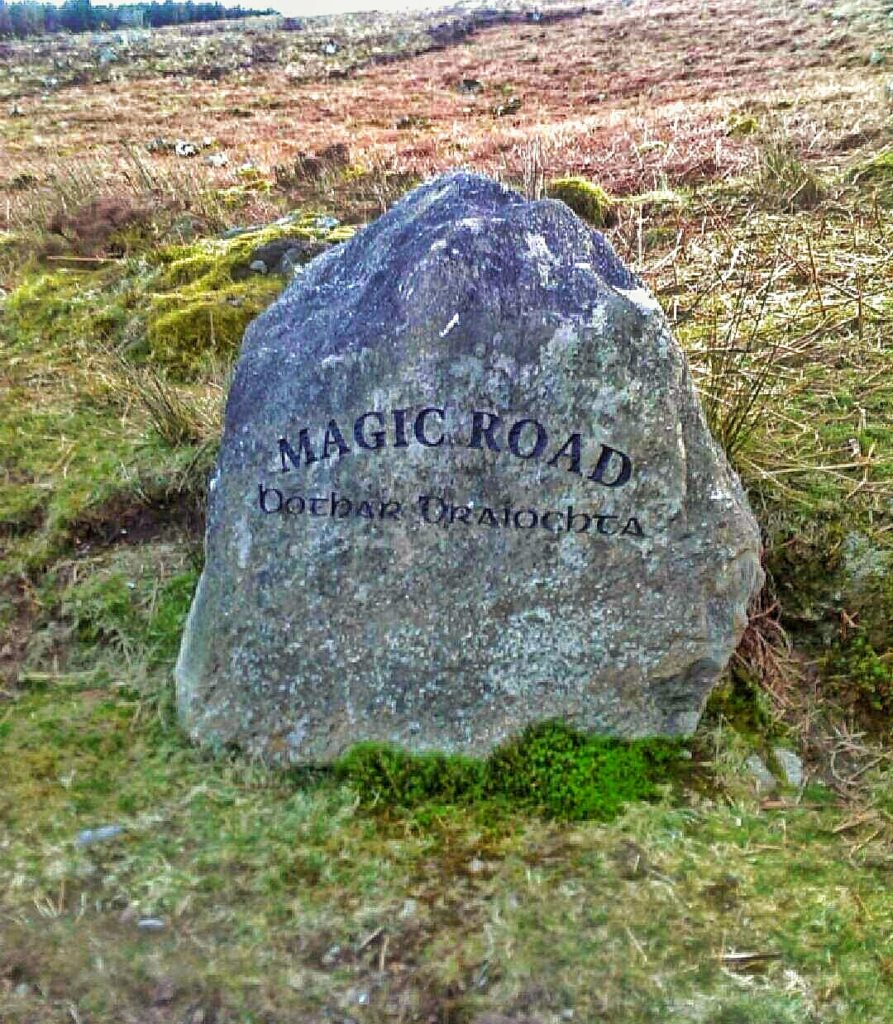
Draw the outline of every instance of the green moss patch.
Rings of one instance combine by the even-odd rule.
[[[729,115],[726,120],[726,134],[735,138],[744,138],[755,134],[760,131],[760,121],[754,116],[745,112],[733,111]]]
[[[415,755],[377,744],[360,744],[338,762],[336,774],[356,788],[364,804],[414,808],[427,803],[504,804],[563,820],[611,820],[630,802],[654,798],[671,776],[681,748],[677,742],[657,739],[630,741],[580,734],[559,721],[528,728],[522,735],[500,746],[485,760],[435,754]]]
[[[838,697],[849,706],[853,706],[867,717],[874,720],[881,731],[889,734],[893,720],[893,649],[882,652],[877,651],[864,631],[858,631],[835,646],[823,660],[823,668],[836,690]]]
[[[613,200],[601,186],[580,177],[565,177],[551,180],[546,189],[548,197],[562,201],[583,219],[597,228],[609,226],[616,221]]]
[[[236,351],[247,326],[281,291],[282,281],[256,276],[250,280],[240,283],[229,282],[218,286],[200,276],[187,287],[167,292],[154,299],[147,320],[147,334],[153,360],[167,367],[181,377],[194,377],[208,361],[209,355],[230,359]]]
[[[759,681],[752,678],[740,668],[735,668],[726,675],[709,695],[703,717],[704,725],[708,727],[715,722],[730,726],[741,736],[760,745],[772,734],[775,723],[768,698],[759,685]]]
[[[893,148],[887,148],[874,155],[854,168],[850,173],[850,179],[857,184],[872,186],[876,189],[879,197],[885,204],[893,203]]]
[[[273,227],[223,240],[202,240],[186,246],[171,247],[158,253],[161,272],[155,283],[147,314],[147,337],[152,360],[182,378],[194,377],[208,367],[209,359],[227,362],[234,357],[246,327],[282,290],[284,282],[280,276],[251,273],[248,269],[254,251],[265,244],[286,236],[309,241],[339,242],[345,238],[345,231],[318,227],[314,217],[287,219]]]

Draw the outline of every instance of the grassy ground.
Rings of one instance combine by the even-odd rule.
[[[495,1024],[556,1021],[887,1022],[893,1013],[890,715],[893,710],[893,376],[891,372],[893,197],[889,22],[882,4],[732,2],[720,8],[653,0],[549,24],[501,24],[429,53],[417,22],[330,23],[304,38],[266,26],[142,37],[106,72],[32,89],[54,58],[88,61],[30,40],[0,57],[0,83],[22,114],[0,120],[0,946],[0,1021],[108,1022],[426,1021]],[[170,671],[200,564],[205,476],[213,458],[229,369],[244,325],[286,282],[247,270],[255,249],[279,236],[296,237],[318,252],[382,209],[421,175],[465,161],[539,195],[553,178],[584,174],[614,195],[607,233],[620,253],[654,288],[686,348],[714,430],[742,475],[764,531],[769,583],[731,671],[683,760],[654,800],[632,803],[613,821],[561,821],[499,802],[369,800],[357,777],[271,773],[236,756],[216,762],[187,745],[172,719]],[[801,751],[808,771],[804,787],[760,791],[743,763],[780,745]],[[189,159],[147,144],[159,136],[204,139],[213,143]],[[342,41],[346,79],[318,59],[318,33]],[[174,89],[161,60],[191,76],[188,92]],[[364,65],[375,47],[404,59]],[[262,42],[270,58],[236,66]],[[626,60],[617,39],[642,38]],[[120,825],[108,839],[83,832]],[[234,236],[227,228],[268,224]]]

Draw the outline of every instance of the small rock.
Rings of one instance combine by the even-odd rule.
[[[187,158],[196,156],[198,152],[198,146],[192,143],[178,138],[174,144],[174,152],[176,156],[183,158]]]
[[[748,770],[756,783],[758,792],[768,793],[773,791],[777,786],[777,781],[760,756],[756,754],[752,754],[747,758],[745,763]]]
[[[150,140],[146,145],[147,151],[151,153],[172,151],[174,147],[174,143],[163,137],[159,136]]]
[[[225,230],[220,236],[222,239],[227,240],[257,231],[259,226],[238,226]]]
[[[498,105],[493,108],[493,113],[497,116],[506,116],[517,112],[521,106],[521,101],[519,97],[513,96],[508,99],[503,103]]]
[[[21,998],[29,995],[31,990],[29,984],[21,982],[16,985],[13,991],[15,996]]]
[[[176,993],[176,988],[173,982],[170,978],[163,978],[158,981],[152,996],[152,1004],[155,1006],[162,1006],[170,1004],[174,1000]]]
[[[473,78],[463,78],[456,87],[459,93],[474,94],[481,92],[484,88],[482,83],[478,80]]]
[[[157,931],[161,930],[165,927],[164,923],[160,918],[148,917],[146,918],[142,918],[137,922],[137,926],[140,930],[151,931]]]
[[[276,273],[288,277],[294,276],[299,268],[329,247],[325,243],[317,240],[286,236],[260,245],[251,253],[247,264],[242,264],[233,268],[232,275],[235,280],[242,280],[251,273]],[[259,265],[263,264],[264,270]]]
[[[288,278],[293,277],[303,271],[305,263],[312,257],[302,258],[302,250],[296,247],[290,249],[283,255],[276,268],[276,272],[281,274]]]
[[[877,49],[873,49],[870,53],[869,58],[869,63],[873,66],[882,65],[885,61],[885,54],[881,51]]]
[[[793,750],[776,746],[773,751],[774,756],[783,774],[785,782],[792,787],[800,788],[804,781],[804,773],[802,760]]]
[[[229,159],[225,153],[214,153],[205,157],[204,162],[207,166],[218,168],[228,165]]]
[[[292,276],[296,273],[305,265],[328,248],[324,243],[311,240],[303,240],[297,244],[289,247],[279,260],[275,268],[276,272],[288,277]]]
[[[339,226],[340,222],[337,218],[326,215],[321,215],[314,218],[313,223],[314,227],[327,230],[331,230]]]
[[[293,237],[283,237],[266,243],[256,248],[251,254],[249,266],[253,270],[255,263],[262,262],[267,269],[276,267],[289,252],[300,245],[301,240]]]
[[[326,951],[321,958],[321,962],[324,967],[330,967],[336,965],[341,953],[341,947],[339,944],[335,944]]]
[[[337,53],[339,49],[338,44],[334,40],[330,40],[324,44],[322,51],[326,56],[331,56]]]
[[[80,832],[77,837],[76,842],[77,846],[84,847],[115,838],[124,832],[124,827],[120,825],[108,825],[93,829],[87,829]]]

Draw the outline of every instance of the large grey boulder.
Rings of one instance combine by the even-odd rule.
[[[748,601],[761,584],[759,532],[734,473],[709,435],[684,358],[654,298],[621,263],[607,242],[558,201],[530,202],[482,176],[456,172],[422,185],[349,242],[318,257],[247,331],[228,402],[222,447],[211,489],[205,568],[186,627],[176,672],[181,719],[194,739],[214,745],[233,743],[272,762],[327,762],[360,740],[389,741],[410,749],[482,753],[531,722],[559,717],[582,729],[627,736],[688,734],[745,628]]]

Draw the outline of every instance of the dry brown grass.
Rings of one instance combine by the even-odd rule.
[[[835,159],[875,140],[887,130],[883,67],[867,66],[874,23],[830,19],[833,2],[797,0],[780,7],[765,0],[739,0],[715,6],[651,0],[643,6],[609,3],[598,13],[549,25],[503,26],[480,32],[464,44],[401,61],[364,67],[344,78],[293,76],[282,63],[257,63],[217,81],[193,77],[186,88],[145,68],[145,77],[74,86],[23,100],[24,115],[0,126],[0,226],[28,219],[23,212],[92,162],[108,189],[133,174],[133,152],[150,175],[182,180],[190,196],[241,186],[238,168],[249,162],[272,181],[275,168],[293,168],[301,157],[343,143],[360,169],[386,165],[392,173],[412,177],[463,163],[521,182],[527,144],[537,138],[549,150],[549,173],[588,175],[619,195],[732,175],[754,162],[760,138],[730,131],[730,117],[749,116],[768,132],[779,124],[810,160]],[[161,135],[195,140],[211,137],[230,162],[225,168],[205,167],[202,155],[189,159],[145,151],[146,144]],[[278,206],[260,191],[244,198],[247,216],[276,212]],[[511,96],[519,98],[520,108],[506,117],[493,114]],[[456,87],[463,78],[479,79],[483,89],[471,94]],[[15,189],[22,175],[30,175],[37,187]],[[341,205],[350,194],[349,182],[337,196]],[[317,194],[296,189],[294,202]]]

